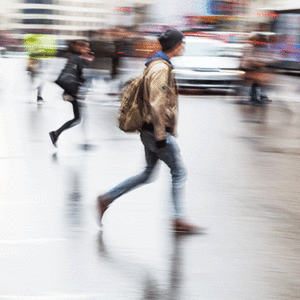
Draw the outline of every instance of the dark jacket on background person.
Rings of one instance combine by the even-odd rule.
[[[86,80],[83,75],[83,69],[91,67],[91,62],[83,58],[80,53],[75,52],[73,51],[74,52],[69,52],[67,55],[68,60],[65,66],[65,69],[70,69],[72,70],[71,74],[73,74],[80,83],[81,84],[76,95],[69,95],[69,93],[65,91],[63,96],[64,100],[71,101],[72,101],[76,98],[83,100],[84,98],[84,93],[82,89],[81,88],[86,81]]]
[[[91,62],[87,61],[86,59],[82,58],[81,54],[76,52],[72,52],[67,56],[68,58],[67,65],[77,65],[77,73],[76,71],[77,76],[76,76],[79,81],[83,84],[85,81],[84,77],[83,76],[83,70],[84,68],[88,68],[91,66]]]
[[[146,66],[150,66],[145,70],[144,77],[145,75],[144,88],[144,96],[150,104],[150,109],[148,113],[145,117],[145,122],[151,125],[147,127],[153,130],[156,141],[161,141],[165,140],[168,132],[175,136],[176,132],[176,127],[178,111],[178,93],[176,80],[172,74],[172,65],[168,57],[162,52],[157,52],[146,64]],[[157,60],[161,60],[161,63],[155,63],[152,67],[150,63]]]

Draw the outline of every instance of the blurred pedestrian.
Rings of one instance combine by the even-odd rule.
[[[122,44],[122,37],[121,32],[122,34],[122,29],[120,28],[115,28],[112,32],[114,48],[114,50],[112,54],[111,76],[111,79],[115,79],[119,73],[120,58],[121,54]]]
[[[268,64],[271,60],[269,54],[268,39],[263,35],[258,33],[254,33],[250,35],[250,36],[245,46],[243,56],[241,60],[241,69],[245,71],[245,75],[244,78],[246,82],[250,82],[250,99],[251,103],[256,104],[264,104],[270,101],[266,94],[265,87],[266,83],[270,80],[270,73],[268,69]]]
[[[35,83],[38,78],[37,95],[37,102],[40,103],[45,100],[42,97],[42,91],[44,83],[44,76],[43,63],[43,59],[45,59],[44,54],[42,50],[38,51],[34,51],[29,53],[29,57],[27,67],[27,72],[29,73],[31,80],[31,84]]]
[[[125,39],[124,38],[125,34],[126,34],[124,29],[122,28],[113,28],[110,33],[110,37],[112,41],[111,64],[110,81],[111,90],[109,94],[113,95],[118,94],[121,88],[120,76],[120,69],[121,61],[123,53],[123,47],[125,43]]]
[[[69,45],[69,50],[67,66],[66,67],[70,66],[71,68],[75,68],[75,75],[77,80],[81,86],[85,81],[83,74],[83,69],[89,67],[93,59],[93,56],[90,52],[89,43],[84,40],[74,40]],[[66,130],[80,123],[81,119],[81,103],[79,100],[84,100],[84,95],[80,87],[76,94],[71,94],[70,92],[64,91],[63,96],[63,100],[70,102],[73,108],[74,118],[70,120],[65,123],[58,129],[49,133],[51,139],[54,146],[56,147],[56,143],[61,133]]]
[[[53,57],[56,53],[57,49],[56,45],[56,41],[53,35],[39,34],[26,34],[24,37],[24,45],[29,55],[29,58],[27,66],[27,70],[30,76],[32,84],[37,82],[37,102],[41,104],[44,100],[42,96],[42,92],[44,84],[45,79],[45,75],[48,64],[49,58]]]
[[[161,34],[159,41],[162,47],[162,51],[157,52],[146,64],[147,67],[144,72],[144,97],[149,104],[149,109],[147,113],[144,117],[144,122],[141,132],[141,140],[144,146],[146,161],[146,169],[140,174],[130,178],[115,187],[105,194],[98,196],[97,201],[100,218],[100,223],[104,213],[112,202],[119,197],[129,191],[139,186],[148,182],[159,159],[166,163],[170,170],[172,177],[172,200],[174,210],[172,224],[174,230],[185,233],[192,233],[198,231],[199,228],[185,221],[183,217],[182,204],[182,195],[186,177],[186,171],[182,161],[179,148],[174,137],[176,129],[177,117],[177,103],[178,93],[175,78],[171,75],[172,65],[170,60],[172,57],[181,55],[184,49],[183,38],[183,34],[177,30],[172,28]],[[157,63],[152,64],[153,60]]]

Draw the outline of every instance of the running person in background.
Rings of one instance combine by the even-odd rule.
[[[79,82],[83,84],[85,80],[83,77],[83,69],[88,67],[91,63],[94,57],[90,53],[89,43],[84,40],[75,40],[70,43],[69,48],[68,60],[67,64],[72,64],[77,65],[77,69],[76,76]],[[79,124],[81,120],[81,105],[78,99],[83,97],[81,94],[79,97],[80,89],[76,95],[70,95],[65,92],[63,94],[63,99],[70,102],[73,108],[74,118],[70,120],[65,123],[58,129],[49,133],[52,142],[55,147],[58,139],[61,133],[66,130],[74,126]]]
[[[34,83],[37,78],[40,82],[38,83],[37,90],[37,102],[39,103],[45,100],[42,97],[42,91],[44,83],[44,79],[43,64],[42,58],[40,58],[38,53],[33,53],[31,54],[30,54],[27,67],[27,71],[28,71],[31,78],[32,85]]]
[[[29,56],[27,67],[27,70],[31,78],[31,83],[38,83],[37,90],[37,102],[40,103],[44,101],[42,96],[42,92],[44,84],[45,77],[45,73],[48,64],[48,60],[56,55],[57,47],[56,43],[56,39],[52,35],[40,34],[26,34],[24,38],[24,45]]]
[[[266,37],[261,34],[256,33],[252,33],[249,38],[244,48],[244,52],[241,61],[241,69],[245,71],[244,79],[248,83],[250,83],[250,102],[254,104],[265,104],[271,102],[267,96],[265,87],[265,83],[269,80],[270,73],[269,75],[268,65],[272,62],[272,56],[269,50],[268,45],[268,41]]]

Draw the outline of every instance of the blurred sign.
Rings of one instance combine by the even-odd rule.
[[[235,8],[235,3],[230,2],[218,1],[211,1],[210,7],[212,15],[213,14],[220,15],[233,13],[236,9]]]
[[[55,35],[37,34],[25,34],[24,39],[24,45],[26,50],[32,58],[36,58],[37,59],[50,57],[56,55],[57,49],[57,42],[56,37]]]
[[[225,1],[211,0],[210,2],[210,6],[211,14],[220,15],[231,15],[240,11],[242,7],[245,7],[252,4],[251,3],[249,0],[240,1],[238,0]]]
[[[277,18],[278,16],[278,14],[277,13],[261,12],[256,12],[252,14],[255,16],[261,16],[266,17]]]
[[[116,11],[122,12],[126,12],[129,13],[133,11],[134,10],[130,7],[119,7],[115,9],[117,10]]]

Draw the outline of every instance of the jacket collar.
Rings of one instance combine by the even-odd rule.
[[[172,67],[172,64],[170,60],[166,54],[161,51],[157,51],[159,52],[156,52],[154,56],[147,60],[148,61],[144,64],[147,66],[154,60],[161,59],[166,60]]]

